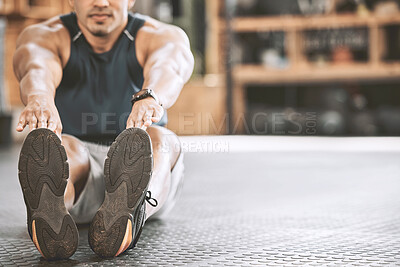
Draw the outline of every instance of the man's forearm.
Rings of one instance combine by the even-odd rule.
[[[16,130],[20,132],[27,126],[29,126],[30,131],[37,128],[47,128],[56,133],[61,139],[62,124],[54,101],[55,87],[53,83],[51,72],[46,70],[46,68],[37,68],[28,66],[26,72],[23,66],[17,66],[16,73],[17,77],[20,82],[21,99],[26,107],[25,107],[20,116]]]
[[[143,67],[144,84],[142,89],[150,89],[154,91],[159,101],[159,104],[149,98],[138,101],[133,105],[131,113],[127,121],[127,128],[134,127],[145,128],[160,121],[164,113],[164,109],[168,109],[173,106],[181,92],[184,85],[189,79],[192,73],[194,65],[194,60],[193,55],[190,50],[190,43],[185,33],[180,29],[174,26],[161,25],[157,22],[152,26],[142,28],[137,37],[137,41],[142,40],[141,42],[148,45],[142,47],[142,53],[137,53],[143,61],[139,61]]]
[[[143,87],[154,90],[160,102],[165,109],[171,108],[176,101],[184,85],[185,81],[183,77],[175,71],[172,67],[168,66],[162,66],[158,67],[153,67],[149,72],[145,80]]]
[[[47,74],[46,76],[46,71],[39,69],[31,69],[23,76],[20,82],[20,89],[21,99],[24,105],[28,105],[29,99],[35,96],[40,96],[54,99],[55,89],[51,82],[48,78],[51,75]]]

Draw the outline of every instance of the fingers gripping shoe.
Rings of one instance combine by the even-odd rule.
[[[66,209],[64,202],[64,193],[66,188],[69,172],[67,160],[67,156],[65,150],[56,134],[47,129],[36,129],[29,133],[25,140],[21,150],[18,167],[19,171],[19,179],[23,193],[27,211],[27,217],[28,231],[33,242],[43,257],[49,260],[62,259],[66,259],[73,255],[78,246],[78,231],[74,221]]]
[[[148,133],[138,128],[130,128],[125,130],[119,135],[111,146],[107,155],[104,168],[106,190],[104,202],[95,215],[89,229],[89,243],[93,251],[98,255],[102,257],[112,257],[117,256],[128,249],[134,247],[140,235],[145,219],[145,201],[151,201],[151,196],[147,191],[152,173],[153,164],[151,140]]]

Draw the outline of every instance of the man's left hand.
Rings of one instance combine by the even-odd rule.
[[[128,118],[127,123],[127,127],[125,128],[129,128],[136,127],[145,130],[153,123],[156,123],[160,121],[164,113],[164,109],[158,104],[154,98],[150,97],[138,101],[133,104],[132,110]]]

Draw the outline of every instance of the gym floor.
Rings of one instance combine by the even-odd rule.
[[[185,183],[180,200],[170,215],[165,220],[148,222],[135,249],[117,258],[104,260],[98,257],[90,250],[87,240],[87,226],[80,226],[80,245],[75,255],[68,261],[49,263],[42,259],[27,235],[25,209],[17,175],[17,167],[20,145],[0,149],[0,215],[0,266],[47,265],[55,264],[59,266],[123,265],[136,266],[258,266],[400,266],[400,138],[339,138],[317,137],[186,137],[182,138],[185,150]]]

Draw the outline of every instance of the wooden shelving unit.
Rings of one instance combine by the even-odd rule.
[[[207,38],[206,61],[206,72],[210,74],[223,74],[224,72],[225,41],[225,35],[226,23],[220,16],[221,11],[224,7],[223,2],[225,1],[206,0],[206,16],[208,24]]]
[[[384,49],[382,40],[384,37],[383,27],[389,25],[400,24],[400,16],[381,17],[377,16],[359,17],[353,14],[346,14],[344,15],[333,15],[309,17],[285,17],[241,18],[236,18],[232,24],[234,31],[238,33],[249,32],[283,31],[287,36],[288,41],[287,54],[290,61],[290,66],[287,70],[277,71],[262,67],[255,69],[259,75],[260,71],[264,70],[265,74],[276,74],[286,79],[288,78],[295,80],[299,73],[305,74],[316,71],[320,74],[327,78],[332,76],[332,79],[341,79],[341,73],[343,73],[343,79],[347,78],[347,72],[341,71],[342,67],[364,75],[355,75],[355,78],[365,76],[369,78],[374,78],[399,77],[396,64],[386,64],[381,62],[382,56]],[[361,64],[355,63],[348,66],[331,66],[324,68],[318,68],[310,66],[304,56],[302,43],[303,37],[302,32],[306,30],[353,28],[355,27],[364,27],[368,28],[370,36],[369,43],[369,61],[365,64]],[[239,66],[235,72],[238,73],[239,80],[245,80],[241,71],[245,72],[255,66]],[[327,72],[333,72],[333,75],[325,74]],[[246,82],[251,82],[249,78]],[[386,75],[381,74],[388,72]],[[257,82],[256,78],[253,82]]]
[[[345,14],[341,15],[337,15],[321,15],[309,17],[286,16],[276,17],[244,18],[235,18],[232,23],[233,28],[235,32],[244,32],[285,31],[296,30],[298,31],[310,29],[324,29],[329,28],[352,27],[379,27],[395,23],[400,23],[400,15],[384,16],[375,16],[361,17],[354,14]]]
[[[273,32],[283,32],[285,36],[285,53],[289,63],[287,68],[279,69],[258,64],[235,64],[232,75],[234,85],[233,92],[233,123],[238,124],[236,133],[243,133],[244,129],[240,122],[244,120],[244,115],[246,111],[246,98],[245,89],[247,85],[313,83],[335,83],[345,81],[400,80],[400,61],[396,63],[389,63],[382,60],[385,53],[385,32],[384,27],[390,25],[400,25],[400,14],[388,16],[378,16],[371,14],[367,16],[359,16],[355,14],[331,14],[304,17],[306,16],[236,17],[231,22],[231,28],[235,34]],[[309,30],[340,29],[344,28],[366,28],[368,32],[368,60],[364,62],[351,62],[343,64],[329,63],[319,66],[308,61],[304,51],[304,33]],[[227,24],[223,17],[219,17],[219,30],[225,31]]]
[[[234,72],[235,81],[239,84],[266,84],[289,83],[305,83],[314,82],[345,81],[368,80],[383,80],[400,78],[400,63],[386,64],[380,64],[378,67],[371,64],[353,64],[347,64],[322,67],[318,67],[311,65],[304,66],[304,67],[293,72],[289,70],[278,70],[257,65],[242,65],[235,67]]]

